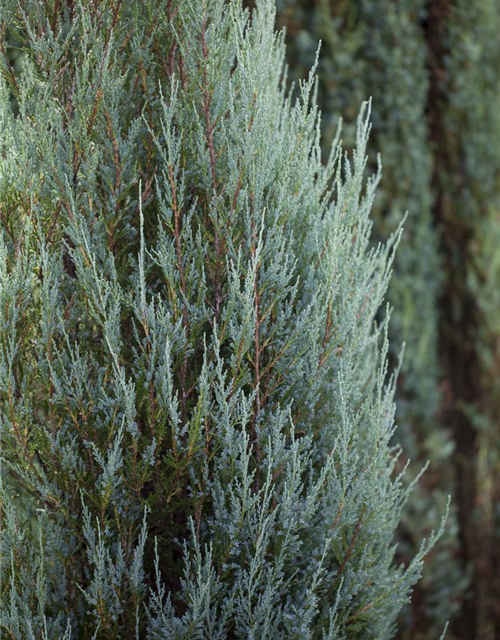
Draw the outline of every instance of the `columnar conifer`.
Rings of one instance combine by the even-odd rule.
[[[344,122],[344,144],[353,146],[356,117],[355,103],[373,96],[373,129],[368,150],[372,167],[381,151],[384,170],[374,207],[374,232],[380,239],[387,236],[406,212],[405,229],[389,290],[389,299],[392,305],[391,342],[395,357],[404,342],[405,348],[397,400],[399,427],[397,437],[413,460],[430,464],[406,514],[401,534],[401,558],[407,559],[437,515],[453,485],[450,456],[453,447],[449,431],[441,429],[438,421],[440,378],[438,343],[438,306],[443,277],[439,255],[439,239],[433,223],[433,149],[429,139],[427,116],[429,86],[427,45],[424,27],[427,0],[358,0],[332,3],[327,0],[280,0],[279,20],[287,27],[291,44],[290,56],[292,73],[302,78],[308,60],[313,59],[316,39],[322,39],[319,66],[319,101],[328,136],[332,136],[336,122],[341,116]],[[402,625],[412,639],[432,633],[438,637],[443,626],[456,610],[465,581],[464,573],[455,560],[458,545],[455,517],[453,512],[445,538],[432,555],[410,609],[405,612]]]
[[[284,74],[284,36],[274,31],[274,3],[262,0],[250,16],[237,0],[51,2],[5,0],[1,9],[2,57],[0,167],[0,372],[2,457],[1,632],[14,640],[247,638],[374,638],[392,638],[396,618],[418,576],[430,538],[406,569],[395,561],[394,535],[407,496],[393,443],[395,377],[388,375],[387,319],[379,320],[399,231],[384,245],[372,245],[370,215],[379,175],[365,179],[370,110],[365,103],[357,120],[355,151],[347,158],[336,138],[323,164],[314,74],[290,91]],[[13,74],[5,44],[7,32],[15,33],[23,49],[23,73]],[[26,511],[38,514],[35,526],[28,527]]]
[[[441,336],[443,367],[446,378],[446,395],[443,414],[443,425],[452,431],[456,445],[453,458],[460,529],[460,558],[472,577],[456,626],[457,636],[494,640],[500,634],[500,610],[498,606],[498,579],[500,531],[499,508],[500,504],[498,424],[500,413],[500,399],[498,381],[500,327],[498,323],[498,285],[500,274],[498,266],[500,191],[500,148],[495,142],[500,136],[500,90],[498,82],[500,63],[500,45],[497,35],[500,28],[500,5],[493,0],[472,3],[456,0],[452,3],[436,2],[429,11],[429,34],[432,104],[429,114],[436,154],[433,182],[435,195],[434,213],[441,233],[443,262],[446,282],[441,308]]]
[[[458,518],[450,518],[446,536],[429,560],[425,577],[405,616],[410,640],[429,637],[430,627],[436,636],[445,619],[458,615],[450,630],[455,638],[497,638],[500,633],[500,611],[497,604],[500,527],[498,516],[500,505],[498,427],[500,413],[499,374],[498,268],[500,173],[499,135],[500,93],[498,88],[500,4],[495,0],[338,0],[278,0],[279,18],[287,27],[292,45],[290,56],[292,72],[303,78],[306,61],[313,59],[316,39],[321,38],[319,101],[329,136],[339,116],[345,117],[347,135],[355,121],[353,94],[360,100],[371,94],[374,104],[370,157],[382,151],[384,175],[374,207],[375,233],[384,236],[404,210],[408,210],[405,236],[398,252],[389,294],[394,307],[391,325],[393,346],[407,342],[398,399],[399,437],[413,457],[430,460],[430,466],[411,502],[411,518],[405,518],[403,540],[418,539],[436,502],[436,491],[452,492]],[[352,136],[344,135],[345,142],[352,145]]]

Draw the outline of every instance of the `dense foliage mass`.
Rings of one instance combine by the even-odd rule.
[[[340,115],[346,120],[346,143],[352,146],[356,102],[373,95],[373,131],[369,153],[382,152],[385,173],[374,205],[375,233],[383,237],[406,209],[409,214],[389,293],[394,309],[391,325],[391,344],[397,349],[403,340],[406,347],[398,398],[398,435],[413,458],[430,459],[429,469],[415,494],[402,531],[402,543],[417,541],[436,516],[432,508],[451,491],[456,507],[449,522],[446,537],[431,556],[424,579],[404,620],[405,636],[413,640],[438,635],[444,621],[453,615],[452,636],[469,640],[499,638],[498,577],[500,538],[500,511],[498,425],[500,398],[497,385],[499,360],[498,289],[499,178],[500,50],[499,42],[500,6],[496,0],[338,0],[278,0],[280,22],[286,25],[292,49],[290,57],[293,74],[303,78],[308,61],[313,60],[317,40],[321,38],[319,101],[330,136]]]
[[[7,638],[49,640],[134,638],[377,639],[393,637],[396,618],[419,575],[427,541],[406,568],[395,561],[394,534],[407,496],[394,447],[394,377],[387,377],[387,319],[379,320],[399,231],[385,246],[372,247],[370,213],[379,176],[364,180],[370,108],[365,104],[357,120],[355,152],[348,158],[335,140],[323,164],[313,74],[290,94],[283,72],[284,38],[274,31],[274,4],[261,0],[250,18],[238,1],[155,1],[49,2],[5,0],[1,7],[0,194],[0,371],[2,459],[1,631]],[[10,64],[6,33],[13,33],[23,52],[22,70],[17,76]]]
[[[439,428],[437,416],[440,405],[438,337],[438,302],[443,280],[439,254],[439,239],[433,221],[432,205],[433,157],[426,114],[430,85],[426,39],[423,24],[426,2],[422,0],[376,0],[334,3],[318,0],[312,4],[304,0],[281,0],[279,16],[290,34],[292,70],[299,77],[304,74],[307,61],[313,59],[315,42],[321,38],[319,100],[328,132],[340,116],[345,121],[345,145],[353,146],[356,116],[354,106],[366,96],[373,96],[373,131],[369,147],[371,163],[375,163],[378,151],[382,152],[384,174],[374,206],[375,234],[385,238],[407,211],[408,216],[389,291],[389,300],[394,308],[391,324],[391,342],[395,352],[405,343],[404,358],[398,391],[398,438],[411,458],[430,465],[405,515],[401,538],[401,558],[406,559],[435,520],[453,486],[450,457],[452,447],[449,431]],[[401,623],[411,638],[436,636],[457,609],[466,578],[455,559],[458,544],[456,518],[453,510],[445,538],[431,556],[424,579]]]
[[[403,216],[408,213],[401,249],[396,256],[396,266],[390,289],[390,300],[395,309],[391,326],[395,350],[399,351],[402,342],[406,343],[398,406],[399,415],[425,428],[430,439],[434,431],[432,421],[439,406],[437,340],[438,327],[436,302],[440,280],[438,241],[432,219],[432,156],[428,141],[428,128],[425,114],[429,82],[426,66],[426,43],[420,23],[426,0],[359,0],[333,3],[326,0],[281,0],[279,19],[287,28],[290,38],[290,58],[293,73],[302,77],[317,48],[317,40],[321,40],[319,67],[320,82],[319,101],[328,136],[332,137],[339,118],[344,120],[344,142],[348,147],[354,144],[357,106],[369,96],[373,96],[371,160],[375,165],[378,151],[382,152],[384,178],[379,188],[375,205],[376,234],[383,239],[398,225]]]

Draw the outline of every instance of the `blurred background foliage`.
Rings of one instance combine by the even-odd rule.
[[[446,535],[428,559],[423,579],[401,621],[400,639],[438,638],[446,621],[451,620],[447,638],[493,640],[500,638],[500,313],[500,2],[491,0],[278,0],[278,22],[287,29],[290,77],[303,79],[314,59],[318,43],[321,39],[318,88],[327,148],[342,117],[344,143],[352,146],[355,118],[359,104],[370,95],[373,100],[371,145],[373,166],[382,155],[383,177],[376,205],[376,233],[384,239],[407,211],[405,234],[396,259],[390,294],[394,356],[406,344],[398,400],[400,440],[415,469],[429,461],[429,466],[413,496],[401,533],[400,559],[407,562],[420,536],[429,533],[449,493],[454,501]]]

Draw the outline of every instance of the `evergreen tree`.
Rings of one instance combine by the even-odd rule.
[[[375,233],[383,236],[405,208],[409,213],[406,228],[390,289],[393,307],[392,344],[407,343],[398,400],[399,434],[413,458],[430,459],[430,467],[414,497],[402,531],[403,540],[420,537],[438,490],[453,494],[457,517],[451,517],[445,538],[429,560],[426,580],[422,581],[404,622],[410,639],[429,637],[429,628],[436,634],[454,607],[457,618],[450,631],[458,638],[499,638],[498,580],[500,529],[500,509],[498,422],[500,416],[498,294],[498,263],[500,175],[499,135],[500,93],[498,85],[500,6],[495,0],[376,0],[330,1],[281,0],[279,18],[286,26],[293,42],[292,71],[302,78],[306,61],[313,58],[316,39],[321,38],[319,102],[330,132],[339,116],[352,125],[355,121],[353,94],[359,101],[371,95],[374,101],[372,147],[383,154],[385,172],[374,208]],[[346,135],[347,144],[352,146],[352,136]]]
[[[460,530],[460,558],[472,577],[456,626],[457,636],[493,640],[500,635],[500,610],[498,606],[498,578],[500,534],[500,507],[498,421],[500,414],[500,398],[498,384],[499,342],[498,307],[500,300],[497,292],[499,279],[498,257],[500,190],[500,149],[493,141],[500,137],[500,88],[498,82],[500,63],[500,5],[493,0],[472,3],[456,0],[452,3],[435,2],[429,14],[429,35],[432,105],[429,116],[437,152],[434,171],[435,216],[441,232],[446,282],[442,303],[441,338],[447,391],[442,423],[453,432],[456,448],[453,456]]]
[[[430,464],[405,516],[401,534],[401,558],[407,561],[432,523],[453,487],[451,456],[453,444],[450,432],[441,428],[437,418],[440,405],[440,372],[438,348],[438,303],[443,280],[438,238],[433,221],[433,152],[427,119],[429,93],[428,60],[425,26],[427,14],[425,0],[359,0],[333,3],[326,0],[280,0],[279,20],[286,26],[292,43],[291,68],[295,76],[302,77],[308,60],[313,59],[316,39],[322,41],[319,63],[319,102],[330,137],[339,118],[344,119],[345,145],[353,147],[356,117],[354,105],[373,95],[373,131],[368,153],[373,165],[380,150],[385,172],[374,205],[375,234],[381,239],[387,236],[406,212],[408,216],[389,291],[389,300],[394,309],[391,322],[391,341],[395,356],[404,342],[405,350],[397,401],[399,427],[397,437],[413,460]],[[445,623],[459,608],[460,599],[467,577],[455,559],[458,548],[456,517],[453,510],[445,538],[429,559],[429,564],[413,600],[411,610],[406,611],[401,624],[411,639],[438,636]]]
[[[394,348],[398,353],[402,343],[406,344],[398,406],[401,422],[413,424],[413,432],[425,430],[428,441],[424,446],[430,452],[436,446],[433,420],[439,406],[437,340],[438,321],[436,309],[441,276],[438,254],[438,239],[433,228],[431,186],[433,157],[430,149],[426,115],[428,87],[426,45],[421,23],[425,15],[425,0],[359,0],[333,3],[326,0],[280,0],[280,20],[287,27],[292,43],[292,69],[300,78],[305,75],[308,62],[313,59],[317,40],[323,42],[319,64],[320,84],[319,101],[329,138],[333,137],[339,117],[344,120],[344,142],[349,148],[354,145],[357,104],[373,96],[373,130],[370,153],[372,164],[376,164],[377,152],[382,152],[384,173],[375,204],[376,234],[385,239],[408,211],[408,218],[390,289],[390,300],[395,309],[391,326]],[[422,438],[415,440],[415,434],[408,428],[404,435],[410,448],[422,448]]]
[[[2,461],[1,632],[14,639],[247,638],[389,638],[434,537],[427,541],[406,569],[395,561],[394,533],[407,497],[393,444],[395,376],[387,376],[387,318],[376,325],[388,283],[398,231],[385,246],[372,247],[370,213],[379,176],[364,180],[369,109],[365,104],[356,123],[356,149],[349,160],[335,140],[323,165],[313,75],[299,85],[297,100],[285,85],[283,36],[274,32],[274,3],[262,0],[250,17],[237,0],[98,2],[6,0],[0,10],[0,34],[15,33],[25,52],[22,74],[13,74],[5,41],[2,50],[1,121],[0,370]],[[27,527],[25,506],[39,514],[36,526]],[[19,111],[15,116],[9,101],[12,93]],[[23,489],[14,497],[12,482]]]

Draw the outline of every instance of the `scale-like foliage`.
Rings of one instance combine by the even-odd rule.
[[[385,238],[407,211],[408,215],[389,290],[389,301],[394,308],[391,321],[391,344],[395,353],[405,342],[405,351],[397,398],[399,428],[397,437],[413,460],[430,461],[429,468],[413,497],[402,528],[402,557],[411,558],[411,549],[430,526],[455,484],[452,463],[453,440],[451,430],[440,424],[442,377],[438,340],[440,297],[447,282],[443,258],[439,255],[440,241],[433,219],[436,196],[434,166],[443,166],[441,142],[435,145],[428,122],[429,107],[436,108],[429,70],[432,65],[428,42],[428,27],[437,20],[429,12],[430,3],[425,0],[279,0],[279,21],[286,25],[291,41],[290,62],[292,73],[303,77],[305,65],[314,57],[315,40],[321,39],[318,99],[329,138],[339,117],[344,118],[345,145],[353,146],[356,117],[355,104],[369,96],[373,97],[373,128],[369,148],[369,157],[373,163],[378,152],[382,153],[384,173],[374,206],[374,233],[379,237]],[[412,607],[404,615],[404,625],[410,639],[439,635],[444,624],[457,611],[467,579],[456,558],[458,550],[458,530],[453,513],[446,537],[432,555]],[[452,76],[460,81],[464,74],[456,69]],[[455,40],[452,50],[461,51]]]
[[[0,30],[16,33],[25,50],[23,72],[16,78],[4,56],[1,110],[0,374],[2,458],[1,631],[12,639],[225,638],[390,638],[395,620],[418,576],[428,541],[406,569],[394,562],[394,534],[407,493],[395,471],[393,377],[387,378],[386,323],[374,323],[386,293],[397,233],[386,246],[372,247],[370,213],[379,176],[364,180],[369,109],[365,104],[357,121],[355,151],[349,160],[335,140],[326,165],[322,163],[313,74],[300,85],[298,100],[286,89],[283,36],[274,32],[274,3],[262,0],[250,17],[238,1],[48,2],[8,0],[2,4]],[[27,528],[22,501],[39,513],[37,527]],[[9,94],[14,96],[20,112],[14,117]],[[14,500],[13,482],[22,494]]]
[[[437,344],[438,321],[437,306],[441,277],[438,253],[439,241],[433,227],[431,185],[433,161],[426,116],[429,89],[427,49],[422,24],[426,17],[425,0],[358,0],[332,3],[327,0],[279,0],[279,18],[291,34],[291,70],[302,78],[306,66],[313,57],[317,39],[321,39],[319,104],[326,124],[327,138],[332,137],[339,118],[344,120],[344,144],[350,147],[355,143],[356,104],[373,96],[372,129],[369,157],[375,163],[378,151],[383,154],[384,178],[378,190],[374,208],[375,234],[383,239],[395,228],[406,213],[408,217],[389,292],[389,300],[395,309],[391,321],[392,343],[396,352],[406,343],[398,401],[398,414],[403,425],[403,438],[416,456],[424,445],[427,457],[435,451],[439,434],[436,430],[436,414],[439,407],[439,374]]]

